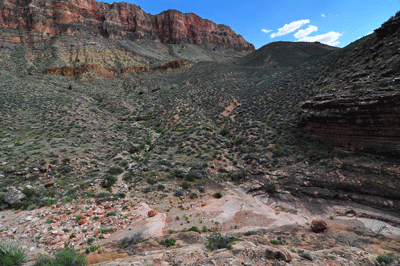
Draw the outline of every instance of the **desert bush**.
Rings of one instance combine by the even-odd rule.
[[[117,178],[112,175],[108,174],[109,175],[104,176],[101,181],[101,186],[105,188],[108,188],[115,184],[117,180]]]
[[[79,253],[78,251],[72,248],[68,247],[62,250],[61,250],[54,254],[54,258],[48,255],[40,255],[35,259],[35,263],[34,266],[85,266],[86,264],[86,260],[84,255]]]
[[[246,231],[248,232],[244,233],[244,236],[247,236],[256,235],[257,233],[253,231]]]
[[[382,265],[390,265],[392,262],[393,264],[394,258],[392,253],[385,253],[387,254],[378,255],[376,258],[377,261]]]
[[[135,233],[134,235],[130,237],[126,237],[122,239],[120,246],[121,248],[125,248],[130,246],[131,245],[135,245],[142,242],[146,241],[147,240],[142,237],[142,233]]]
[[[23,265],[26,261],[27,253],[26,249],[24,249],[17,244],[16,243],[6,242],[0,242],[0,265],[5,266],[16,266]]]
[[[196,232],[200,234],[201,234],[201,231],[197,228],[199,227],[194,226],[188,229],[188,231],[191,231]]]
[[[179,197],[184,195],[184,193],[182,189],[177,189],[176,191],[175,189],[174,195],[175,197]]]
[[[206,237],[207,241],[205,244],[206,247],[211,250],[216,250],[225,248],[229,250],[233,244],[235,239],[235,237],[222,236],[220,233],[216,232],[215,232],[210,235],[211,236]]]
[[[223,128],[219,133],[221,134],[219,135],[225,136],[229,134],[230,132],[228,128]]]
[[[159,243],[159,244],[164,245],[167,247],[170,247],[175,245],[176,241],[176,240],[172,238],[170,239],[166,238],[165,240],[161,240]]]
[[[120,174],[124,172],[123,168],[117,166],[113,166],[109,168],[108,173],[111,175],[116,175]]]
[[[244,139],[242,137],[238,137],[240,138],[236,138],[234,141],[234,143],[237,147],[238,146],[242,144]]]
[[[181,187],[184,189],[189,189],[191,186],[191,184],[185,181],[183,183],[182,181]]]
[[[222,193],[218,191],[219,192],[214,193],[214,195],[213,196],[218,199],[223,197]]]
[[[298,254],[301,255],[299,256],[306,259],[312,261],[313,259],[311,255],[311,254],[304,252],[306,251],[301,250],[301,252],[300,250]]]
[[[144,193],[148,193],[152,191],[152,187],[145,187],[143,190]]]

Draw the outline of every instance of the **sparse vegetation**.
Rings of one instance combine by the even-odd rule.
[[[27,250],[19,246],[18,244],[10,242],[0,242],[0,264],[6,266],[19,266],[24,264],[27,260]]]
[[[168,239],[170,238],[166,238],[165,240],[161,240],[159,243],[162,245],[165,245],[166,247],[170,247],[175,245],[176,241],[176,240],[172,238]]]
[[[35,259],[35,263],[34,266],[57,266],[61,265],[70,266],[84,266],[86,265],[86,261],[85,256],[81,254],[76,250],[72,248],[68,247],[66,248],[61,250],[55,253],[54,256],[46,255],[40,255]]]
[[[235,240],[235,237],[222,236],[219,232],[213,232],[212,234],[205,238],[207,239],[207,240],[205,244],[207,248],[211,250],[215,250],[225,248],[229,250],[232,246]]]

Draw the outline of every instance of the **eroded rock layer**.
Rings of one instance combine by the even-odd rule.
[[[303,118],[307,121],[311,136],[333,145],[338,145],[351,150],[363,150],[369,152],[384,154],[400,154],[400,93],[386,93],[382,92],[379,95],[375,94],[362,97],[357,97],[351,94],[337,95],[329,94],[317,96],[313,101],[309,101],[303,104]]]
[[[0,41],[19,43],[32,42],[49,39],[53,36],[60,34],[102,36],[111,39],[142,40],[151,40],[163,43],[178,44],[182,43],[199,44],[207,42],[226,48],[248,53],[255,50],[253,45],[245,41],[243,37],[235,33],[229,26],[219,25],[211,21],[203,19],[192,13],[184,14],[175,10],[168,10],[156,15],[152,15],[143,11],[139,6],[125,3],[116,3],[110,4],[89,0],[65,0],[61,1],[27,0],[3,0],[0,5],[0,24],[1,30]]]

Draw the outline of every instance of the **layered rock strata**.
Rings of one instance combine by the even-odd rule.
[[[381,154],[397,156],[400,152],[400,93],[390,93],[382,91],[379,94],[375,93],[361,97],[351,94],[345,94],[339,95],[327,94],[318,96],[302,105],[303,113],[303,118],[307,121],[309,132],[311,136],[324,142],[336,146],[340,146],[350,150],[358,150]]]
[[[139,6],[125,3],[117,3],[109,4],[92,0],[65,0],[59,1],[53,0],[49,1],[41,0],[3,0],[0,4],[0,41],[19,43],[32,42],[49,39],[58,34],[102,36],[111,39],[117,39],[137,41],[150,40],[163,43],[178,44],[184,43],[197,44],[208,42],[223,48],[231,49],[247,53],[255,50],[253,45],[245,41],[243,37],[235,33],[229,26],[219,25],[211,21],[202,18],[192,13],[184,14],[175,10],[168,10],[156,15],[152,15],[143,11]]]

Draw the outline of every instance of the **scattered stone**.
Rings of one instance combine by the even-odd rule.
[[[314,233],[318,233],[325,232],[327,230],[327,226],[328,227],[326,222],[322,220],[313,220],[311,224],[311,228]]]
[[[150,210],[148,213],[148,217],[152,217],[156,216],[157,213],[156,210]]]
[[[112,235],[109,233],[104,235],[103,236],[104,239],[107,239]]]
[[[98,209],[95,211],[97,215],[103,215],[105,212],[105,210],[103,209]]]

